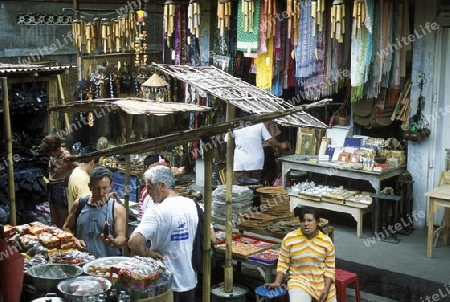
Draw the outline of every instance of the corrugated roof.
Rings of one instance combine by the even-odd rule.
[[[70,65],[52,66],[32,65],[22,64],[8,64],[0,63],[0,74],[6,75],[23,73],[40,72],[52,72],[63,71],[67,69],[73,68],[77,68],[75,67]]]
[[[61,111],[67,113],[73,113],[95,111],[104,114],[113,111],[122,110],[129,114],[139,114],[163,116],[165,115],[189,112],[205,112],[211,110],[211,108],[192,104],[173,102],[162,102],[140,98],[132,97],[126,98],[113,98],[79,101],[64,105],[51,106],[48,110],[51,111]]]
[[[231,75],[213,66],[195,66],[158,64],[152,63],[161,71],[171,76],[196,87],[233,105],[247,112],[254,114],[260,114],[272,112],[285,109],[293,108],[294,106],[282,99],[270,93]],[[327,128],[327,125],[316,118],[302,111],[273,120],[278,124],[286,126],[304,127]]]

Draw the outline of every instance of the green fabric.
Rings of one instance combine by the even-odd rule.
[[[258,49],[258,45],[260,34],[259,28],[260,24],[260,1],[258,0],[254,1],[253,27],[253,30],[249,31],[244,31],[243,22],[242,2],[245,0],[240,0],[238,6],[237,32],[237,49],[244,52],[248,52],[249,48],[253,52],[257,52]]]

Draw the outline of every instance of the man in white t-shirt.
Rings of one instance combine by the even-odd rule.
[[[192,249],[198,222],[198,216],[195,203],[190,199],[177,195],[174,190],[175,182],[174,175],[170,168],[162,166],[157,166],[151,168],[144,173],[144,177],[147,187],[147,192],[158,206],[150,209],[145,212],[140,223],[131,235],[128,244],[133,253],[137,255],[160,259],[164,259],[164,262],[173,273],[174,279],[173,285],[174,297],[174,302],[195,302],[195,288],[197,284],[197,275],[192,266]],[[151,249],[147,248],[145,244],[146,240],[152,240]]]
[[[283,144],[279,142],[274,138],[272,138],[269,132],[263,123],[260,123],[244,127],[233,130],[233,136],[235,145],[234,156],[234,164],[233,168],[234,172],[234,182],[238,185],[243,179],[250,178],[261,180],[261,173],[264,163],[264,152],[262,144],[265,141],[275,147],[283,147]]]

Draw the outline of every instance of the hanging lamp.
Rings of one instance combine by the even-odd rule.
[[[169,85],[165,79],[164,79],[156,73],[155,72],[152,76],[141,85],[146,98],[150,100],[162,101],[163,102],[167,101]]]

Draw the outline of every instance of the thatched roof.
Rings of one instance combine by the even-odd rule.
[[[123,110],[128,114],[138,114],[162,116],[166,115],[189,112],[205,112],[212,109],[208,107],[176,102],[163,102],[133,97],[129,97],[125,98],[115,98],[97,99],[90,101],[79,101],[64,105],[51,106],[48,110],[53,111],[59,111],[67,113],[73,113],[93,111],[104,113]]]
[[[230,75],[213,66],[196,66],[159,64],[153,63],[153,65],[166,74],[202,90],[211,95],[212,95],[245,111],[254,114],[261,114],[268,113],[280,110],[293,108],[294,106],[281,98],[275,96],[268,92]],[[273,120],[281,125],[299,127],[304,127],[327,128],[327,126],[319,120],[312,116],[302,111],[291,114]]]

